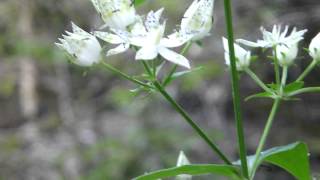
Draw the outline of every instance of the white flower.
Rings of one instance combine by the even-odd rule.
[[[318,33],[312,40],[309,46],[309,53],[311,57],[313,57],[314,60],[320,61],[320,33]]]
[[[189,40],[197,41],[209,35],[209,33],[212,27],[213,21],[213,12],[214,0],[194,0],[192,4],[190,6],[186,11],[181,21],[180,29],[178,32],[174,33],[168,37],[171,38],[180,39],[180,41]]]
[[[72,24],[73,33],[66,31],[67,35],[63,35],[63,39],[59,39],[60,43],[55,43],[58,47],[64,50],[68,53],[75,58],[75,63],[82,66],[90,66],[94,64],[95,63],[99,62],[100,58],[101,47],[97,39],[92,35],[83,30],[73,23]]]
[[[195,41],[204,38],[202,37],[208,36],[213,24],[213,14],[214,0],[194,0],[190,7],[187,9],[181,22],[181,30],[184,34],[191,35],[193,40]]]
[[[136,46],[141,47],[136,55],[136,60],[152,60],[156,58],[159,54],[165,59],[171,62],[185,67],[190,69],[190,64],[188,60],[183,56],[167,48],[172,48],[180,46],[185,42],[177,41],[176,39],[164,38],[164,34],[166,25],[166,23],[160,24],[160,19],[163,9],[161,9],[155,12],[152,11],[148,13],[144,26],[140,26],[140,35],[134,35],[134,37],[130,38],[130,43]]]
[[[94,35],[99,38],[111,44],[115,44],[119,45],[115,48],[111,49],[107,52],[107,56],[110,56],[122,53],[128,50],[130,46],[129,35],[129,33],[125,31],[116,30],[112,30],[115,34],[110,33],[106,32],[102,32],[98,31],[94,32]]]
[[[251,52],[244,49],[238,45],[239,44],[234,43],[235,52],[236,60],[237,60],[236,62],[237,70],[240,71],[241,71],[249,67],[250,65],[251,56]],[[227,39],[223,37],[222,39],[225,52],[225,59],[226,65],[230,66],[230,59],[229,48],[228,41]]]
[[[303,35],[308,31],[306,29],[299,31],[297,31],[295,27],[289,35],[287,35],[289,27],[285,25],[285,28],[283,32],[281,32],[281,26],[279,25],[274,25],[271,33],[261,26],[261,30],[263,35],[263,39],[256,42],[253,42],[241,39],[237,40],[238,43],[241,43],[248,46],[255,47],[270,48],[274,47],[278,45],[287,45],[289,46],[293,44],[296,44],[303,39]]]
[[[120,29],[124,30],[130,25],[134,23],[136,19],[136,14],[135,9],[131,0],[91,0],[91,1],[99,14],[100,14],[105,23],[105,26],[116,29]]]
[[[138,16],[135,23],[127,30],[122,30],[109,28],[114,33],[104,32],[98,31],[94,32],[94,35],[99,38],[111,44],[115,44],[119,46],[115,47],[117,48],[111,49],[107,52],[107,56],[110,56],[122,53],[126,51],[130,48],[130,44],[137,46],[139,46],[135,44],[141,44],[141,41],[142,43],[144,37],[146,36],[147,32],[145,28],[142,20],[140,16]]]
[[[180,150],[179,158],[178,156],[177,165],[175,166],[179,167],[185,165],[190,165],[190,163],[188,159],[182,150],[181,152]],[[183,174],[178,176],[177,176],[176,180],[191,180],[192,178],[192,176],[190,175]]]
[[[285,45],[280,45],[276,47],[276,51],[278,60],[280,66],[284,67],[289,66],[293,63],[296,58],[298,54],[298,44],[293,44],[289,46]]]

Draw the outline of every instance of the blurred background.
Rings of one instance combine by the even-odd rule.
[[[70,20],[89,31],[97,29],[102,23],[90,2],[85,0],[0,0],[0,179],[7,180],[76,180],[129,179],[149,171],[174,166],[180,150],[184,150],[192,163],[212,163],[220,161],[171,107],[158,95],[148,95],[134,96],[128,92],[136,86],[102,69],[86,69],[69,65],[64,54],[55,47],[54,43],[66,29],[70,29]],[[237,159],[236,142],[229,77],[224,62],[221,36],[225,36],[223,9],[223,0],[216,0],[215,15],[215,26],[210,37],[203,40],[203,48],[193,44],[188,56],[194,66],[205,66],[202,70],[181,78],[168,88],[170,92],[194,118],[233,159]],[[260,36],[259,26],[264,26],[269,29],[275,24],[296,26],[300,29],[305,28],[309,30],[301,46],[307,47],[310,40],[320,31],[320,2],[316,0],[243,0],[234,2],[235,37],[254,40]],[[320,94],[303,95],[300,101],[282,103],[266,147],[288,144],[298,140],[309,144],[312,169],[315,176],[320,172]],[[243,102],[248,151],[253,154],[271,106],[271,100],[260,99]],[[190,0],[151,0],[137,8],[140,14],[145,13],[150,9],[166,8],[164,15],[170,24],[168,33],[180,20],[185,10],[191,4]],[[129,52],[105,60],[128,73],[138,75],[143,69],[132,60],[133,52]],[[267,83],[273,81],[273,72],[265,54],[252,67]],[[257,179],[294,179],[289,175],[273,166],[261,169]],[[294,80],[310,61],[307,53],[301,50],[299,59],[290,71],[289,79]],[[261,90],[245,75],[241,75],[241,92],[244,98]],[[318,68],[305,80],[308,85],[320,85],[320,69]],[[209,175],[193,179],[213,179]]]

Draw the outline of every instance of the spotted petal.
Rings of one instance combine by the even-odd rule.
[[[102,40],[112,44],[120,44],[126,42],[119,36],[111,33],[105,32],[98,31],[94,32],[94,35],[99,38],[102,39]]]

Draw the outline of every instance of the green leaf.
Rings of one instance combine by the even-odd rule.
[[[290,93],[294,91],[298,90],[304,87],[304,82],[300,81],[302,82],[294,82],[285,86],[284,91],[286,93]]]
[[[142,4],[147,0],[133,0],[134,5],[137,6]]]
[[[248,101],[255,98],[275,98],[274,94],[273,94],[269,92],[261,92],[263,93],[258,93],[247,97],[245,100],[246,101]]]
[[[190,70],[177,72],[173,74],[168,78],[170,79],[166,79],[166,82],[164,82],[164,86],[168,86],[172,81],[180,77],[187,75],[187,74],[202,70],[204,68],[202,67],[196,67],[198,68],[194,68]]]
[[[273,84],[268,84],[269,88],[273,89],[274,90],[278,90],[280,86],[276,84],[272,83]]]
[[[203,69],[203,67],[199,67],[189,70],[185,71],[177,72],[172,75],[172,79],[175,79],[188,74],[191,73],[198,71]]]
[[[311,180],[311,174],[309,165],[308,150],[307,145],[301,142],[298,142],[284,146],[281,146],[270,149],[261,153],[257,166],[261,165],[264,162],[270,163],[279,167],[285,170],[291,174],[296,178],[299,180]],[[252,167],[255,156],[249,156],[248,159],[251,165],[250,167],[250,171],[256,171],[257,167]]]
[[[239,170],[236,166],[222,165],[206,164],[202,164],[200,165],[185,165],[183,166],[166,169],[161,170],[145,174],[136,178],[133,179],[136,180],[152,180],[177,176],[182,174],[193,175],[200,175],[211,174],[224,176],[232,178],[236,178],[237,177],[236,173],[240,174]]]

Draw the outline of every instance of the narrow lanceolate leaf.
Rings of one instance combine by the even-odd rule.
[[[281,146],[270,149],[261,153],[259,159],[257,166],[258,167],[252,167],[252,163],[254,160],[255,156],[252,156],[248,157],[249,162],[251,162],[250,171],[254,171],[255,172],[262,163],[265,162],[275,165],[285,170],[294,176],[296,179],[301,180],[311,180],[311,176],[309,164],[308,150],[307,145],[301,142],[298,142],[284,146]]]
[[[154,180],[164,178],[174,177],[182,174],[193,175],[208,175],[206,174],[218,175],[236,179],[237,175],[236,173],[240,174],[238,168],[234,166],[224,165],[204,164],[200,165],[187,165],[156,171],[134,178],[134,180]]]
[[[163,85],[166,86],[167,86],[174,80],[178,78],[189,74],[194,72],[199,71],[203,69],[203,67],[196,67],[198,68],[194,68],[190,70],[182,71],[174,73],[170,76],[168,77],[170,78],[166,79]]]
[[[304,87],[304,82],[300,82],[302,81],[298,82],[294,82],[285,86],[284,91],[286,93],[290,93],[300,89]]]
[[[275,95],[269,92],[261,92],[263,93],[258,93],[247,97],[245,100],[246,101],[248,101],[252,99],[259,98],[272,98],[272,99],[276,98]]]
[[[190,70],[183,71],[177,72],[172,75],[172,78],[175,79],[188,74],[191,73],[198,71],[203,69],[203,67],[196,67],[198,68],[194,68]]]

